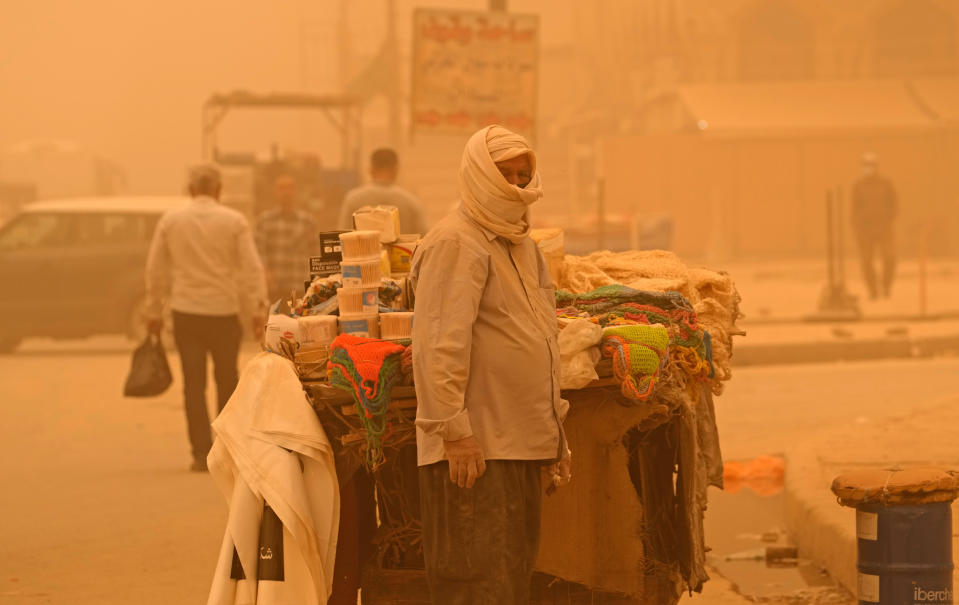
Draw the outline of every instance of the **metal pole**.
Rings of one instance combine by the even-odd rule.
[[[924,224],[920,229],[918,247],[918,267],[919,289],[919,313],[921,317],[925,317],[927,312],[927,257],[928,253],[927,244],[928,227]]]
[[[201,157],[203,161],[208,162],[211,160],[211,150],[212,144],[210,140],[211,135],[207,110],[205,106],[201,111]]]
[[[832,191],[827,191],[826,196],[826,238],[828,286],[831,292],[835,286],[834,247],[834,204]]]
[[[389,128],[391,144],[394,148],[399,147],[402,138],[400,119],[401,107],[399,46],[397,36],[397,12],[395,0],[387,0],[387,42],[389,66],[388,100],[389,112]]]
[[[339,82],[341,91],[346,91],[349,84],[352,73],[352,54],[350,25],[349,0],[340,0],[339,7],[339,17],[338,38]]]
[[[840,186],[836,188],[836,218],[835,216],[837,241],[836,248],[837,270],[837,283],[844,287],[845,285],[845,265],[844,261],[845,251],[845,234],[844,209],[843,188]]]
[[[598,205],[597,209],[598,221],[598,250],[606,250],[606,223],[605,194],[605,178],[600,178],[597,183],[598,191]]]

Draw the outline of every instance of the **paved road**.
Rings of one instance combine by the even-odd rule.
[[[0,391],[4,420],[0,427],[0,472],[4,485],[0,499],[0,603],[54,603],[76,605],[204,603],[225,521],[225,504],[208,475],[187,472],[190,457],[178,384],[160,398],[139,400],[125,399],[120,395],[129,357],[126,342],[102,340],[51,346],[27,346],[22,353],[0,357]]]
[[[734,370],[734,377],[723,396],[716,400],[717,415],[725,460],[750,459],[758,456],[783,453],[822,430],[838,426],[866,428],[891,415],[905,415],[959,391],[959,358],[759,367]],[[706,584],[703,595],[683,600],[691,605],[746,605],[759,597],[773,603],[845,604],[856,602],[848,594],[821,585],[830,583],[811,564],[791,569],[769,569],[761,562],[724,563],[716,561],[728,579],[711,570],[716,581]],[[760,497],[747,490],[734,495],[710,489],[710,506],[706,516],[706,537],[714,558],[763,546],[742,536],[784,528],[781,495]],[[748,600],[736,594],[740,590],[754,598]]]
[[[733,378],[723,395],[716,399],[716,409],[724,458],[728,460],[748,459],[765,454],[783,453],[791,444],[825,427],[873,422],[884,417],[922,408],[943,397],[959,393],[959,357],[944,358],[757,367],[734,369]]]
[[[86,605],[204,603],[226,517],[225,504],[207,475],[186,472],[189,456],[178,386],[157,399],[127,400],[119,395],[129,359],[128,344],[104,340],[64,345],[28,343],[22,352],[0,357],[0,396],[4,419],[0,426],[0,520],[0,603]],[[959,373],[959,359],[926,361],[741,369],[717,406],[727,458],[741,458],[783,450],[784,442],[829,423],[851,422],[860,417],[873,417],[930,398]],[[715,583],[701,602],[725,601],[728,584]]]

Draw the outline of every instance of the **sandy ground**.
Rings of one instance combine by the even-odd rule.
[[[0,502],[0,603],[134,604],[204,603],[225,522],[226,504],[208,475],[187,472],[190,461],[176,357],[171,357],[176,383],[162,397],[138,400],[122,398],[121,392],[129,358],[125,342],[105,338],[59,345],[27,344],[22,353],[0,357],[0,400],[4,405],[4,421],[0,427],[0,472],[5,486]]]
[[[793,261],[760,261],[707,263],[711,267],[728,271],[733,278],[743,298],[741,307],[746,316],[745,325],[774,320],[797,319],[816,312],[822,288],[828,280],[825,260],[797,260]],[[913,260],[899,262],[892,293],[888,299],[870,300],[860,276],[858,262],[851,254],[846,261],[846,290],[857,297],[863,314],[867,317],[918,315],[920,311],[921,273],[919,264]],[[925,264],[925,293],[927,314],[959,314],[959,260],[932,259]]]
[[[51,603],[78,605],[204,603],[226,517],[226,507],[208,475],[188,473],[189,454],[178,382],[160,398],[141,400],[124,399],[120,394],[129,359],[129,346],[121,341],[96,339],[61,345],[30,341],[18,354],[0,356],[0,399],[4,406],[4,421],[0,427],[0,474],[5,484],[0,501],[0,603]],[[926,361],[880,362],[740,369],[725,395],[716,404],[726,458],[735,459],[782,451],[785,444],[824,426],[859,422],[908,408],[951,386],[959,374],[959,358]],[[717,578],[695,602],[738,602],[728,582]]]
[[[901,360],[745,368],[737,370],[724,395],[716,399],[716,411],[724,457],[728,460],[748,460],[759,456],[782,454],[827,429],[841,429],[851,432],[878,424],[890,416],[909,415],[941,399],[945,392],[959,393],[959,357],[925,360]],[[798,587],[786,582],[778,589],[762,583],[780,578],[763,578],[765,570],[755,569],[744,576],[724,578],[715,570],[709,571],[713,579],[705,586],[703,594],[684,598],[683,603],[724,604],[763,602],[817,604],[840,604],[856,602],[847,592],[826,587]],[[718,549],[711,556],[730,554],[713,535],[724,532],[723,525],[743,524],[735,511],[717,501],[722,494],[711,488],[710,497],[712,505],[706,516],[707,545]],[[763,498],[753,496],[745,499],[759,508],[750,512],[757,520],[756,526],[748,524],[744,531],[759,532],[784,528],[780,510],[770,510],[770,506],[781,507],[780,498],[766,506],[756,502]],[[748,550],[761,544],[742,541],[739,549]],[[916,455],[920,455],[922,444],[914,446]]]

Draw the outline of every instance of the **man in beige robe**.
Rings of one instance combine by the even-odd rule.
[[[569,405],[560,396],[560,368],[553,284],[544,259],[529,235],[529,205],[543,196],[534,153],[524,138],[499,126],[489,126],[475,133],[466,144],[459,175],[461,205],[434,228],[417,249],[411,274],[416,297],[413,359],[418,401],[416,428],[426,570],[434,604],[528,604],[530,581],[539,543],[541,476],[544,465],[557,485],[569,480],[569,454],[562,425]]]

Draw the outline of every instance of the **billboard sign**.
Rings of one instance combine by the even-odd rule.
[[[413,40],[411,121],[413,133],[469,134],[488,124],[499,124],[528,136],[533,136],[536,121],[539,24],[537,16],[513,14],[502,12],[482,12],[430,9],[417,9],[414,14],[414,31]]]

